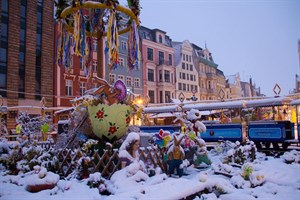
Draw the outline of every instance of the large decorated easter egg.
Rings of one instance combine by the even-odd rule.
[[[92,127],[93,133],[100,139],[111,141],[117,140],[126,134],[130,122],[131,116],[131,107],[127,105],[123,104],[115,104],[111,105],[103,104],[98,104],[97,106],[93,106],[93,105],[88,106],[88,111],[89,117]]]

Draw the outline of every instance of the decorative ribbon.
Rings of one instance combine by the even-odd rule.
[[[137,27],[135,20],[132,20],[131,25],[131,27],[128,38],[128,67],[129,71],[133,70],[135,67],[137,70],[139,63],[139,37]]]
[[[108,20],[108,28],[107,35],[109,59],[109,67],[111,71],[111,69],[115,69],[118,67],[119,59],[118,50],[119,44],[118,35],[118,31],[115,13],[115,11],[111,11],[111,13]]]

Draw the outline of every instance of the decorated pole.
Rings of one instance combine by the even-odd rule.
[[[70,54],[69,49],[72,49],[72,41],[70,40],[75,40],[75,49],[75,55],[79,55],[83,61],[84,57],[89,64],[90,53],[88,46],[92,44],[86,44],[86,37],[93,37],[97,38],[97,76],[101,78],[105,78],[105,72],[103,51],[103,37],[107,37],[107,41],[109,61],[109,69],[116,69],[118,65],[118,35],[120,35],[130,31],[128,42],[128,46],[132,47],[129,51],[128,65],[129,69],[137,67],[139,51],[138,46],[138,39],[137,28],[140,24],[139,19],[140,9],[139,0],[128,0],[128,8],[121,6],[117,0],[105,0],[101,2],[76,0],[72,0],[69,6],[66,0],[59,0],[55,3],[59,11],[57,17],[62,24],[59,35],[63,37],[58,40],[57,61],[62,62],[64,57]],[[117,13],[122,13],[128,16],[129,19],[125,27],[117,28]],[[83,15],[82,9],[94,9],[94,12],[90,10],[89,12],[93,12],[93,16],[87,21]],[[103,17],[109,11],[107,26],[107,31],[104,30],[104,24]],[[72,34],[72,38],[67,38],[63,30],[67,31]]]

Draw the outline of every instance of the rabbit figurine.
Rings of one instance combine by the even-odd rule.
[[[174,132],[174,137],[173,135],[174,140],[173,144],[170,146],[167,155],[168,153],[168,159],[169,171],[168,169],[169,175],[173,174],[175,169],[176,169],[178,175],[180,178],[183,174],[183,169],[181,165],[185,156],[184,150],[183,149],[180,145],[181,142],[184,137],[184,135],[176,135]]]

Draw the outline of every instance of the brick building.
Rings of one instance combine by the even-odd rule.
[[[10,110],[3,116],[6,120],[8,129],[14,128],[15,124],[15,118],[21,110],[33,115],[37,114],[41,114],[41,109],[31,109],[42,106],[41,100],[44,96],[46,102],[45,106],[49,107],[53,107],[53,38],[54,30],[53,26],[54,0],[23,0],[17,1],[5,0],[1,0],[0,11],[0,31],[1,35],[0,50],[0,93],[3,98],[3,106],[11,107],[16,106],[29,106],[32,108],[21,108],[14,110]]]

